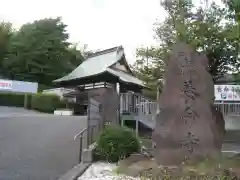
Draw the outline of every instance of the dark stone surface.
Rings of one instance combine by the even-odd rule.
[[[199,54],[186,44],[182,43],[179,43],[174,46],[170,59],[166,60],[167,65],[164,77],[164,87],[159,99],[160,110],[153,133],[153,140],[156,144],[155,153],[155,158],[159,164],[170,165],[180,164],[186,157],[191,158],[208,155],[215,155],[220,152],[223,138],[223,130],[222,125],[219,125],[217,117],[219,117],[212,107],[214,100],[214,84],[211,75],[207,72],[208,62],[207,58],[203,54]]]
[[[114,89],[107,88],[105,92],[102,96],[102,114],[103,118],[106,123],[117,124],[118,124],[118,117],[119,99],[117,93]]]
[[[105,123],[118,124],[118,111],[119,99],[116,91],[113,86],[113,88],[99,88],[93,89],[88,91],[90,97],[94,98],[97,102],[99,102],[101,106],[101,111],[100,116],[101,114],[102,119]]]
[[[226,132],[225,125],[225,121],[223,116],[220,110],[216,109],[217,108],[213,105],[211,106],[214,119],[217,126],[215,130],[214,128],[213,131],[217,130],[220,136],[220,138],[216,139],[216,147],[217,145],[220,149],[222,146],[222,139],[224,139]]]

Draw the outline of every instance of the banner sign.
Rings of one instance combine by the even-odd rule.
[[[11,90],[12,88],[12,81],[8,80],[1,80],[0,78],[0,90]]]
[[[214,89],[215,99],[217,101],[240,101],[240,85],[214,85]]]
[[[38,91],[38,83],[34,82],[19,81],[11,80],[0,79],[0,91],[14,92],[25,93],[37,93]]]

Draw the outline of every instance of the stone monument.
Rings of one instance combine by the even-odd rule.
[[[224,124],[222,116],[219,120],[219,116],[214,105],[214,84],[211,76],[208,72],[208,61],[206,56],[197,52],[187,45],[183,43],[178,43],[173,48],[171,56],[167,61],[164,77],[165,82],[164,87],[158,101],[160,110],[156,118],[156,123],[152,137],[155,144],[154,155],[158,164],[165,165],[178,165],[187,158],[194,158],[206,156],[214,156],[220,153],[223,137]]]

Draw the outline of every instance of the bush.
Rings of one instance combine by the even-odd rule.
[[[57,109],[60,108],[64,108],[66,107],[66,103],[64,101],[60,100],[60,97],[56,95],[52,94],[44,94],[40,93],[32,96],[31,108],[41,112],[52,113]]]
[[[100,160],[106,160],[110,162],[117,162],[119,159],[127,157],[133,153],[135,152],[139,152],[140,150],[140,143],[138,139],[133,132],[125,128],[119,127],[109,126],[101,133],[99,138],[97,141],[97,146],[96,148],[94,157]]]
[[[3,106],[7,106],[20,107],[24,107],[24,104],[25,94],[21,93],[5,92],[1,92],[0,95],[0,105]],[[32,94],[27,94],[28,96],[28,101],[27,106],[29,107],[31,103],[31,98]]]
[[[60,100],[59,96],[52,94],[44,94],[38,93],[40,94],[27,94],[27,109],[34,109],[38,111],[49,113],[53,113],[54,111],[55,110],[59,108],[65,108],[66,106],[66,102],[61,100]],[[24,93],[4,92],[0,92],[0,106],[5,106],[20,107],[24,107],[25,95]]]

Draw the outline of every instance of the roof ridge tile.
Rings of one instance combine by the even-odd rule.
[[[94,53],[92,53],[87,56],[87,59],[90,58],[98,56],[109,53],[116,51],[117,53],[121,50],[123,50],[123,47],[121,46],[117,46],[115,47],[111,47],[113,48],[106,49],[99,51],[98,51]]]

